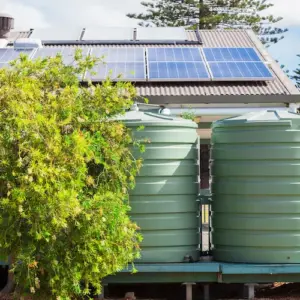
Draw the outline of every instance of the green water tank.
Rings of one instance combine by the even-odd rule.
[[[211,168],[212,180],[211,184],[212,192],[212,223],[213,229],[212,238],[214,247],[213,254],[215,260],[227,262],[260,263],[300,263],[300,115],[282,111],[264,111],[259,113],[251,113],[243,116],[217,121],[213,125],[211,157],[212,161]]]
[[[136,111],[131,111],[125,114],[124,120],[127,126],[132,128],[135,139],[147,139],[150,143],[146,143],[146,151],[142,154],[135,150],[135,157],[143,157],[143,166],[136,180],[136,188],[130,193],[131,217],[139,226],[144,239],[141,245],[142,257],[138,262],[143,263],[156,263],[183,262],[186,256],[198,261],[199,255],[199,224],[197,195],[199,190],[198,173],[198,137],[196,131],[197,125],[191,121],[155,113]],[[137,130],[140,126],[145,126],[142,131]]]

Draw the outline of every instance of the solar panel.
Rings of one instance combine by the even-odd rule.
[[[266,66],[263,62],[210,62],[209,65],[214,79],[221,80],[233,79],[231,80],[269,80],[273,79],[273,76]]]
[[[148,48],[148,76],[149,80],[156,81],[185,81],[183,80],[191,81],[195,81],[210,80],[209,74],[201,56],[199,48],[186,47],[178,48],[172,47],[167,48]]]
[[[33,56],[33,59],[50,57],[54,57],[58,54],[60,53],[62,55],[63,61],[65,65],[74,65],[75,62],[74,59],[75,52],[78,48],[72,47],[51,47],[47,48],[39,48]],[[83,56],[84,56],[88,55],[90,48],[86,47],[81,47],[83,48],[80,48],[82,51]]]
[[[113,80],[146,81],[145,66],[145,49],[140,47],[120,48],[104,48],[98,47],[96,48],[92,48],[92,52],[91,55],[103,59],[103,63],[99,63],[93,70],[97,73],[94,75],[88,73],[86,77],[95,81],[101,81],[105,79],[109,76]]]
[[[133,28],[119,27],[100,27],[98,28],[86,28],[82,39],[83,41],[87,41],[91,40],[98,41],[105,40],[110,41],[114,41],[118,40],[122,41],[129,40],[127,41],[133,40],[134,33],[134,29]]]
[[[33,51],[31,50],[33,49],[21,49],[23,50],[9,49],[3,48],[1,49],[0,50],[0,68],[2,68],[8,66],[10,62],[16,59],[20,56],[21,53],[28,55],[30,57]]]
[[[80,39],[83,28],[74,27],[70,26],[71,27],[56,27],[50,28],[34,29],[31,35],[30,34],[30,38],[34,38],[39,39],[43,41],[75,41]]]
[[[172,62],[180,61],[184,62],[185,61],[189,61],[193,62],[200,61],[202,62],[203,60],[200,53],[199,48],[182,48],[169,47],[165,48],[148,48],[148,59],[150,62],[169,61],[174,61]]]
[[[261,60],[254,48],[203,48],[203,50],[205,57],[208,62],[215,62],[213,61],[219,62],[226,61],[224,62],[237,61],[249,62],[252,61],[261,61]]]
[[[252,80],[272,80],[273,76],[271,72],[265,64],[261,59],[257,53],[254,48],[203,48],[204,56],[207,62],[211,72],[213,80],[241,80],[245,81]]]
[[[140,27],[138,28],[137,29],[137,34],[136,39],[142,41],[186,41],[187,37],[185,29],[181,27]]]

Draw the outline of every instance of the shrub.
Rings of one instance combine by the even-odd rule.
[[[131,106],[135,93],[134,87],[129,83],[121,82],[113,83],[108,79],[100,85],[94,86],[90,83],[85,86],[81,84],[79,78],[87,69],[91,69],[98,60],[91,57],[85,57],[77,50],[73,65],[64,65],[62,57],[32,60],[23,55],[9,67],[0,70],[0,247],[4,255],[10,255],[12,260],[11,269],[18,295],[29,293],[36,299],[76,299],[89,294],[92,288],[99,294],[101,290],[101,278],[118,271],[138,257],[140,236],[137,232],[137,226],[131,222],[127,214],[129,210],[128,191],[132,187],[141,162],[133,158],[128,147],[133,142],[129,130],[121,123],[111,119]]]

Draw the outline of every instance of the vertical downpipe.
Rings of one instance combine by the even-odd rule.
[[[203,246],[202,227],[202,207],[201,188],[201,159],[200,157],[201,153],[200,138],[198,137],[197,143],[198,157],[197,155],[198,171],[198,196],[199,210],[198,214],[199,216],[199,247],[199,258],[201,258],[203,251]]]

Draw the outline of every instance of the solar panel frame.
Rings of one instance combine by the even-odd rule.
[[[212,81],[271,81],[275,80],[273,73],[266,66],[263,62],[211,62],[209,63],[208,63],[212,78]],[[262,71],[258,69],[256,65],[260,64],[266,70],[270,73],[271,76],[257,76],[251,75],[249,76],[245,75],[238,77],[231,73],[230,75],[226,76],[217,76],[216,74],[217,72],[213,70],[213,66],[214,64],[218,64],[218,71],[221,71],[225,69],[220,67],[220,64],[230,64],[234,65],[239,68],[239,64],[244,64],[244,68],[239,70],[242,73],[252,72],[249,69],[250,66],[254,66],[258,70],[256,71],[260,72]],[[232,72],[228,66],[226,71]]]
[[[147,56],[149,61],[154,62],[183,62],[187,61],[194,62],[203,62],[203,59],[201,51],[196,47],[179,47],[181,48],[175,47],[148,47],[147,50],[148,56]],[[151,50],[155,50],[155,54],[151,53],[150,54]],[[186,59],[186,57],[189,57],[189,60]]]
[[[202,50],[198,47],[179,47],[181,48],[175,47],[148,47],[147,49],[146,47],[147,69],[148,81],[153,82],[186,82],[190,81],[194,82],[211,81],[211,77],[208,69],[203,58]],[[182,77],[175,77],[151,78],[151,69],[150,64],[153,63],[187,63],[202,64],[204,68],[200,70],[205,71],[207,76],[205,77],[193,77],[195,78],[189,77],[184,78]],[[199,54],[199,60],[188,61],[184,60],[175,60],[171,61],[166,60],[154,61],[149,60],[150,55],[149,54],[149,50],[151,49],[161,49],[159,50],[166,49],[197,49],[197,50]],[[195,67],[195,70],[197,70],[197,67]]]
[[[132,41],[134,38],[134,28],[128,27],[87,27],[84,32],[81,40],[84,41]]]
[[[231,47],[219,47],[211,48],[204,47],[202,50],[204,59],[206,62],[212,81],[271,81],[276,80],[272,71],[265,63],[255,48],[247,47]],[[216,57],[212,58],[210,52],[208,51],[213,49],[216,53],[223,51],[223,53],[227,50],[231,55],[231,57],[227,57],[227,60],[225,60],[224,54],[222,58],[216,59]],[[254,65],[258,72],[258,74],[263,71],[269,76],[252,76],[251,72],[248,68]],[[229,71],[231,75],[225,76],[216,76],[216,73],[223,71],[227,72]],[[239,71],[242,76],[234,76],[233,72],[238,72],[232,69],[239,69]],[[239,58],[234,60],[234,58],[232,55],[236,50],[236,56],[239,55]],[[244,58],[247,58],[247,60],[242,60],[243,57],[240,56],[239,51],[244,53]],[[255,65],[259,64],[262,68],[261,70]],[[226,64],[227,70],[224,69],[224,64]],[[218,65],[218,70],[213,66]],[[243,74],[248,72],[248,76]],[[250,53],[245,54],[245,51]],[[244,65],[242,68],[242,63]]]
[[[100,65],[97,65],[97,74],[93,75],[88,73],[85,75],[85,79],[90,79],[93,81],[104,81],[109,75],[112,81],[122,81],[141,82],[145,82],[147,79],[146,71],[145,52],[145,47],[93,47],[91,53],[92,57],[95,49],[98,50],[98,54],[96,56],[100,57],[101,51],[104,52],[108,49],[108,60],[103,59],[104,65],[106,64],[105,71],[102,71]],[[142,71],[142,76],[137,76],[140,74],[131,75],[121,74],[118,69],[122,66],[124,67],[125,63],[125,73],[127,65],[134,64],[136,68],[139,66]],[[130,53],[129,49],[133,49],[133,57],[129,60],[124,59],[120,55],[126,51],[126,57],[132,55],[132,52]],[[114,76],[110,76],[109,72],[110,70],[108,66],[113,66],[111,65],[116,65],[115,69],[113,73]],[[137,60],[135,59],[136,55],[140,58]],[[120,75],[125,75],[120,77]],[[113,56],[116,55],[116,57]]]
[[[262,59],[259,54],[256,50],[255,48],[247,47],[217,47],[211,48],[207,47],[203,47],[202,50],[206,61],[209,62],[235,62],[239,61],[244,62],[260,62],[263,60]],[[211,58],[212,54],[213,56],[217,55],[218,57]],[[224,57],[224,53],[228,57],[226,58]],[[219,59],[216,58],[221,58]]]
[[[203,81],[210,80],[210,77],[205,65],[203,62],[149,62],[149,70],[148,75],[149,81]],[[166,74],[165,76],[162,74]]]
[[[136,40],[139,41],[186,41],[188,40],[186,32],[184,28],[182,27],[138,27],[136,31]]]
[[[51,42],[55,41],[59,42],[68,41],[79,41],[81,37],[83,29],[83,28],[78,27],[74,27],[70,26],[72,27],[58,27],[34,29],[31,34],[30,38],[43,40],[41,41],[46,42]]]

